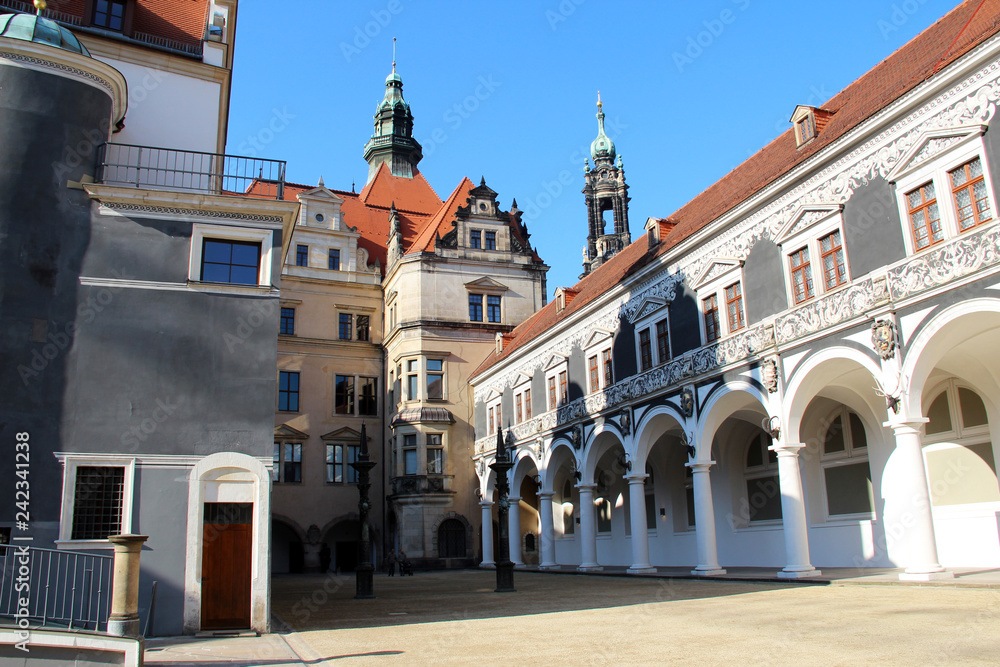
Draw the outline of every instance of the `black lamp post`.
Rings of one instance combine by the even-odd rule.
[[[508,472],[514,465],[510,458],[508,450],[502,434],[502,429],[498,429],[495,457],[495,461],[489,466],[496,474],[498,497],[498,520],[499,526],[498,543],[496,547],[496,570],[497,586],[494,592],[515,592],[513,577],[514,566],[509,556],[509,523],[508,519],[509,505],[509,489]],[[508,438],[513,442],[513,438],[508,428]],[[489,526],[483,529],[488,530]]]
[[[374,567],[371,561],[371,546],[368,520],[369,508],[370,471],[376,464],[370,458],[367,443],[366,424],[362,422],[360,439],[361,443],[358,460],[350,464],[358,472],[359,508],[359,518],[361,526],[359,563],[356,569],[356,592],[355,599],[371,599],[375,598],[373,587],[373,573]]]

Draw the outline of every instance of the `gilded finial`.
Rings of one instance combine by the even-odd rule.
[[[33,4],[36,9],[36,13],[39,15],[47,8],[47,4],[46,0],[34,0]]]
[[[597,105],[599,109],[601,109],[603,105],[602,104],[600,95],[600,91],[598,89],[598,98]]]

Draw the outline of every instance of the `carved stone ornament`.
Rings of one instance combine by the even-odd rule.
[[[582,439],[582,430],[580,426],[576,424],[572,429],[569,435],[574,448],[579,449],[581,445]]]
[[[761,365],[761,374],[763,383],[769,393],[775,393],[778,389],[778,374],[776,362],[772,359],[765,359]]]
[[[891,320],[881,319],[875,321],[872,326],[872,341],[874,350],[878,353],[882,360],[888,360],[893,357],[896,347],[894,323]]]
[[[689,386],[685,386],[682,390],[680,396],[680,407],[682,415],[686,418],[693,416],[694,406],[694,394],[693,389]]]
[[[619,416],[619,421],[622,432],[627,435],[631,433],[631,413],[630,409],[626,407],[621,412]]]

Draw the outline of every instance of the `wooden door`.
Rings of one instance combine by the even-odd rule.
[[[246,629],[250,627],[251,609],[252,503],[206,503],[203,540],[201,629],[205,630]]]

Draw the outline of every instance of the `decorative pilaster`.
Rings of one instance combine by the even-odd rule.
[[[492,517],[492,509],[493,503],[489,501],[480,501],[482,521],[482,543],[483,559],[479,567],[490,569],[495,568],[493,544]]]
[[[596,524],[594,512],[594,491],[596,486],[592,484],[579,484],[576,488],[578,489],[580,512],[581,554],[581,564],[576,570],[583,572],[601,572],[604,568],[598,564],[596,552]]]
[[[803,443],[782,443],[778,441],[769,448],[777,454],[778,462],[783,528],[786,547],[786,567],[777,573],[778,578],[802,578],[818,576],[822,573],[810,564],[807,521],[799,461],[799,451],[807,445]]]
[[[925,418],[910,418],[905,421],[889,422],[885,424],[893,429],[896,445],[886,470],[892,470],[892,478],[887,490],[884,514],[888,535],[891,526],[895,550],[906,558],[905,571],[899,574],[900,581],[924,581],[953,578],[955,574],[944,569],[939,562],[925,465],[922,453],[921,426],[929,420]]]
[[[508,499],[510,504],[509,525],[509,552],[510,558],[515,567],[524,565],[522,558],[521,539],[520,509],[519,504],[521,498],[516,496],[512,496]]]
[[[148,538],[147,535],[110,535],[108,539],[114,546],[111,610],[106,631],[111,635],[136,638],[140,636],[140,630],[138,610],[140,555],[142,545]]]
[[[649,475],[643,474],[630,474],[625,477],[629,485],[631,534],[632,552],[632,564],[627,571],[631,574],[641,574],[656,573],[656,568],[649,563],[649,554],[645,504],[645,481]]]
[[[719,566],[717,552],[717,544],[714,508],[709,470],[716,461],[703,461],[686,463],[692,471],[692,482],[695,510],[696,535],[698,555],[698,564],[691,573],[698,576],[717,576],[726,574],[726,570]]]
[[[553,492],[538,492],[541,529],[540,544],[540,570],[557,569],[558,565],[555,561],[553,514],[552,505]]]

